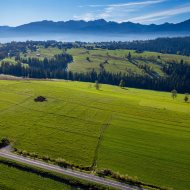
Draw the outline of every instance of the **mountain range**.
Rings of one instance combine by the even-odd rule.
[[[73,20],[67,21],[58,21],[60,22],[47,21],[47,20],[35,22],[30,23],[14,27],[4,26],[0,26],[0,36],[4,36],[4,35],[8,36],[27,35],[50,34],[54,33],[58,34],[65,33],[70,33],[75,34],[79,33],[96,34],[124,34],[139,33],[137,34],[146,33],[189,33],[190,35],[190,19],[180,23],[175,24],[171,23],[166,23],[159,25],[154,24],[146,25],[141,24],[137,23],[127,22],[119,23],[111,21],[106,21],[102,19],[98,20],[90,21],[82,21],[84,20],[77,21]]]

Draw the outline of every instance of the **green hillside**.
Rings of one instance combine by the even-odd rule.
[[[108,72],[115,73],[123,73],[127,74],[147,76],[156,77],[163,77],[167,74],[162,70],[163,66],[169,61],[172,62],[174,61],[179,62],[183,59],[184,62],[190,63],[190,57],[186,56],[167,54],[163,54],[154,52],[145,52],[139,53],[133,50],[117,50],[97,49],[89,50],[85,48],[73,48],[66,51],[73,56],[74,60],[73,62],[69,64],[68,69],[70,71],[80,73],[85,73],[94,70],[99,73],[102,69],[99,64],[103,65],[103,69]],[[64,51],[57,48],[48,47],[50,48],[39,47],[36,51],[29,51],[29,49],[27,53],[21,53],[21,57],[26,58],[36,58],[43,59],[46,57],[51,59],[54,55],[63,53]],[[129,52],[131,55],[131,60],[128,58]],[[148,72],[147,70],[148,67]]]
[[[87,166],[91,166],[95,159],[98,169],[107,168],[132,176],[137,176],[140,180],[157,185],[171,187],[175,189],[186,190],[190,189],[190,183],[189,179],[190,173],[190,104],[183,101],[184,95],[178,95],[177,99],[172,99],[170,93],[132,89],[122,89],[116,86],[102,85],[100,90],[96,90],[92,84],[87,83],[60,81],[33,81],[29,80],[13,81],[6,81],[0,80],[0,138],[7,137],[13,141],[16,148],[30,152],[35,152],[42,156],[45,155],[55,158],[62,158],[77,165]],[[33,100],[38,96],[43,96],[47,98],[46,102],[38,103]],[[101,134],[104,138],[99,138]]]
[[[102,64],[105,70],[109,72],[116,73],[123,73],[137,75],[145,75],[155,77],[164,76],[167,75],[163,72],[162,67],[169,61],[173,62],[174,61],[179,62],[183,59],[186,62],[190,63],[190,58],[186,56],[174,55],[168,54],[164,54],[153,52],[148,52],[138,53],[132,50],[113,50],[99,49],[89,50],[82,48],[74,48],[67,51],[74,57],[73,63],[69,64],[69,70],[75,72],[88,72],[94,70],[99,73],[101,70],[100,64]],[[146,65],[148,67],[149,73],[145,68]],[[130,52],[131,56],[130,60],[128,56]]]

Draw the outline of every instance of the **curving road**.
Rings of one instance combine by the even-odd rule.
[[[5,148],[0,150],[0,157],[23,163],[29,165],[34,166],[47,170],[59,173],[70,176],[89,181],[94,182],[101,184],[119,189],[126,190],[140,190],[141,188],[133,186],[132,186],[115,181],[99,177],[92,174],[87,174],[82,172],[76,171],[70,169],[66,169],[55,165],[46,163],[41,161],[28,158],[18,155],[11,153],[9,148]]]

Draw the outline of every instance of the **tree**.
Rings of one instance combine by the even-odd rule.
[[[102,63],[105,64],[109,64],[108,59],[107,59]]]
[[[123,88],[125,87],[125,81],[122,79],[119,84],[120,87]]]
[[[97,79],[95,82],[95,86],[96,90],[99,90],[100,89],[100,85]]]
[[[132,57],[130,51],[127,56],[127,59],[130,60],[131,58]]]
[[[88,57],[86,57],[86,59],[89,63],[90,62],[90,58]]]
[[[184,101],[187,102],[189,101],[189,94],[185,94]]]
[[[172,95],[173,100],[175,98],[177,98],[177,91],[175,89],[171,91]]]

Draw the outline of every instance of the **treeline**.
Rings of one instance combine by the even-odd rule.
[[[7,56],[11,57],[15,57],[20,55],[20,53],[25,53],[29,50],[32,52],[34,52],[41,46],[45,48],[52,47],[60,49],[69,49],[73,47],[78,47],[77,44],[73,43],[66,43],[54,41],[27,41],[25,42],[13,42],[4,44],[0,44],[0,60],[1,60],[7,57]]]
[[[162,66],[162,70],[167,76],[161,77],[154,72],[149,65],[136,65],[148,74],[144,76],[132,73],[127,74],[119,73],[114,74],[106,71],[105,70],[102,64],[100,64],[100,72],[93,71],[86,73],[74,73],[67,70],[68,64],[73,61],[73,57],[66,53],[56,55],[52,58],[43,58],[45,59],[20,57],[21,52],[25,53],[27,50],[36,51],[39,46],[42,46],[46,48],[50,47],[54,47],[65,50],[63,52],[68,48],[77,47],[85,47],[92,50],[95,47],[99,47],[109,49],[135,49],[139,53],[145,50],[163,52],[163,50],[167,53],[174,53],[178,50],[180,54],[188,54],[190,51],[190,37],[185,38],[160,38],[155,40],[127,42],[111,42],[90,44],[81,42],[69,43],[58,42],[54,41],[40,42],[29,41],[25,42],[14,42],[0,45],[0,59],[7,57],[15,57],[15,64],[5,60],[0,63],[0,74],[7,74],[22,77],[33,78],[54,79],[52,78],[71,80],[89,82],[99,81],[101,83],[116,85],[120,84],[122,79],[128,87],[166,91],[171,91],[173,88],[182,93],[190,93],[190,65],[181,60],[180,63],[175,61],[169,60],[163,64],[160,61],[160,57],[155,58],[144,58],[139,55],[135,58],[143,61],[147,61],[147,59]],[[127,57],[132,63],[134,58],[128,55]]]
[[[63,54],[59,54],[50,59],[46,58],[42,59],[43,60],[36,58],[22,58],[19,56],[18,56],[15,58],[16,64],[13,64],[3,60],[0,66],[0,73],[3,74],[7,74],[12,75],[25,77],[40,78],[56,78],[56,76],[60,74],[57,73],[62,73],[66,71],[68,64],[73,61],[73,57],[70,55],[65,53]]]
[[[94,43],[78,42],[68,42],[46,41],[35,41],[17,42],[13,42],[4,44],[0,44],[0,60],[5,58],[9,55],[11,57],[19,56],[21,52],[22,53],[26,53],[28,49],[29,50],[33,52],[37,50],[38,47],[43,46],[44,48],[53,47],[61,49],[67,49],[80,47],[84,47],[90,50],[94,48],[100,48],[112,50],[119,49],[125,49],[136,50],[137,52],[150,51],[164,53],[174,54],[185,55],[189,56],[190,54],[190,37],[178,37],[174,38],[159,38],[152,40],[147,40],[141,41],[143,40],[128,42],[120,42],[122,41],[117,42],[113,41],[114,42],[98,42]]]
[[[73,61],[73,57],[71,55],[64,53],[63,54],[59,54],[54,56],[54,57],[50,59],[46,58],[42,59],[36,58],[22,58],[19,56],[18,55],[15,59],[17,62],[27,64],[30,68],[44,70],[44,71],[48,70],[50,71],[61,70],[65,70],[67,68],[68,64],[69,63]]]
[[[136,50],[140,52],[146,51],[150,51],[164,53],[174,54],[185,55],[189,56],[190,54],[190,37],[178,37],[174,38],[158,38],[154,40],[137,41],[129,42],[104,42],[96,43],[96,48],[102,48],[111,50],[120,49],[127,49]]]
[[[99,73],[93,70],[93,71],[86,73],[75,73],[68,71],[64,69],[57,69],[53,70],[47,69],[45,70],[41,68],[24,67],[22,64],[18,64],[14,65],[4,65],[0,67],[0,73],[18,76],[25,77],[33,78],[54,79],[52,78],[60,79],[89,82],[93,82],[97,80],[101,83],[115,85],[119,85],[120,81],[123,79],[127,87],[132,87],[136,88],[149,89],[163,91],[170,91],[174,89],[181,93],[190,93],[190,66],[185,64],[185,69],[187,66],[186,74],[185,76],[181,75],[177,75],[178,70],[177,69],[172,72],[172,75],[168,76],[169,77],[153,78],[148,76],[130,75],[119,73],[116,74],[104,71]],[[169,64],[168,67],[164,68],[167,72],[171,72]],[[176,64],[177,68],[179,66]]]

